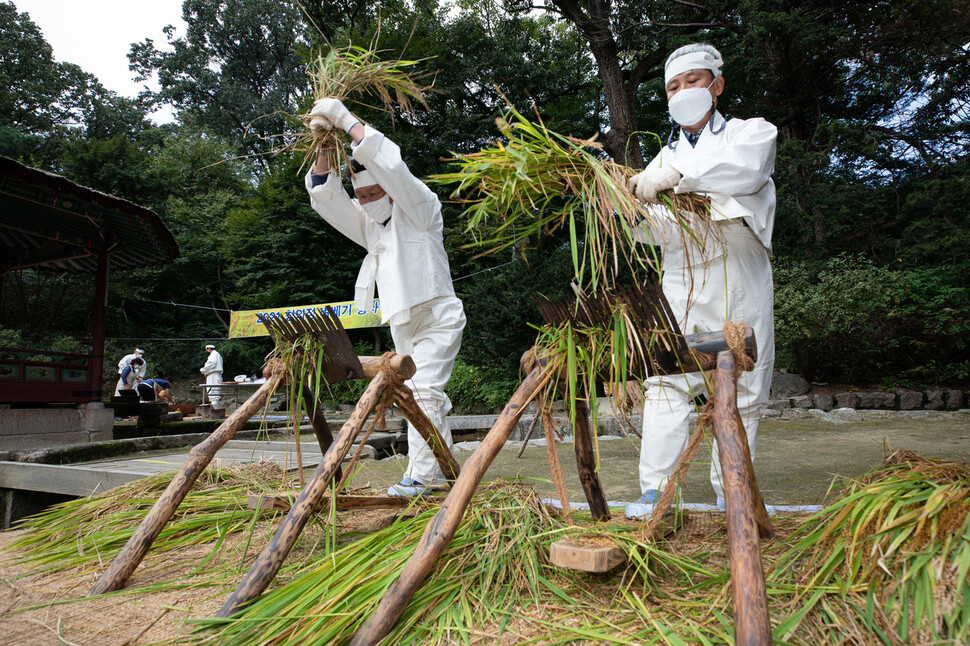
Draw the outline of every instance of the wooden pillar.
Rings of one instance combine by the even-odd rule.
[[[489,466],[503,446],[529,403],[549,379],[542,367],[536,365],[520,385],[479,447],[465,463],[455,484],[436,515],[430,521],[412,556],[397,580],[390,586],[371,617],[353,639],[352,645],[370,645],[380,643],[393,627],[418,588],[452,539],[472,496],[477,488]]]
[[[758,526],[755,515],[754,482],[749,459],[745,460],[746,440],[738,423],[737,394],[737,381],[735,375],[735,359],[731,351],[720,351],[717,356],[714,399],[714,432],[718,445],[725,497],[728,545],[734,612],[735,643],[740,646],[768,646],[772,643]]]
[[[594,520],[599,521],[608,521],[610,516],[606,499],[596,471],[596,458],[589,421],[589,409],[584,401],[576,400],[576,418],[574,426],[574,445],[579,477]]]
[[[103,374],[106,312],[108,289],[110,255],[102,249],[98,255],[98,266],[96,277],[95,295],[93,301],[91,325],[92,325],[92,347],[89,365],[89,379],[92,401],[99,401],[102,397],[102,384]]]

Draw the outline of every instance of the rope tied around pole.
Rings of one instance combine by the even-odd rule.
[[[704,436],[713,428],[714,410],[713,397],[709,397],[704,405],[699,409],[697,426],[680,458],[677,468],[668,481],[655,505],[646,528],[643,533],[644,539],[649,540],[656,536],[666,511],[672,503],[678,487],[685,477],[690,464],[693,460]],[[728,348],[735,357],[735,379],[739,378],[741,374],[754,368],[754,361],[745,353],[745,334],[746,326],[742,323],[737,324],[726,320],[722,329]],[[705,372],[705,383],[709,384],[713,382],[713,370]]]

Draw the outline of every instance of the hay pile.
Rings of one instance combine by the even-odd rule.
[[[5,614],[0,627],[19,638],[28,629],[51,642],[58,631],[68,643],[100,643],[326,644],[346,642],[363,623],[409,557],[434,509],[416,507],[399,516],[343,512],[317,515],[267,593],[231,620],[209,620],[279,523],[278,512],[245,510],[247,488],[264,491],[293,485],[264,472],[215,470],[189,497],[127,589],[90,600],[82,597],[161,489],[164,478],[155,478],[60,506],[35,518],[5,541]],[[578,515],[572,527],[521,485],[496,484],[481,488],[449,548],[407,608],[388,643],[732,643],[732,616],[723,515],[690,513],[678,533],[660,545],[643,541],[639,523],[594,524]],[[861,480],[848,484],[837,501],[812,518],[775,518],[777,537],[763,545],[774,639],[794,644],[965,643],[970,638],[967,573],[970,568],[970,470],[963,464],[927,460],[913,454],[899,454]],[[576,574],[547,565],[548,545],[554,540],[581,534],[611,538],[627,551],[628,565],[606,575]]]

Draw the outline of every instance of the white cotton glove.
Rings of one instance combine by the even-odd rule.
[[[318,127],[328,130],[336,127],[346,133],[359,121],[354,116],[343,104],[340,100],[332,98],[324,98],[316,101],[310,113],[313,118],[310,122],[310,128]]]
[[[658,167],[650,167],[628,179],[628,186],[641,202],[655,204],[659,203],[658,193],[675,187],[680,181],[682,177],[681,173],[667,165]]]

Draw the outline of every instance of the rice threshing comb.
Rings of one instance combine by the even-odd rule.
[[[306,316],[292,319],[270,314],[257,314],[258,320],[264,324],[276,343],[292,342],[302,336],[311,335],[320,340],[324,347],[324,356],[321,368],[322,375],[329,384],[355,379],[365,379],[364,370],[353,346],[335,311],[330,306],[311,309]]]

